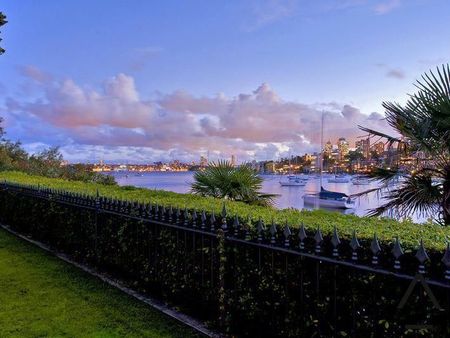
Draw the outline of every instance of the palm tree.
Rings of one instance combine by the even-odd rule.
[[[266,194],[259,192],[261,188],[263,180],[249,165],[243,165],[235,168],[229,161],[220,161],[212,163],[202,171],[196,172],[194,176],[194,182],[191,187],[191,192],[203,196],[209,196],[217,198],[223,198],[237,201],[241,201],[246,203],[267,206],[272,205],[274,195]]]
[[[407,170],[398,163],[391,168],[378,168],[369,176],[381,180],[382,184],[379,188],[366,191],[365,193],[376,190],[380,192],[387,201],[385,204],[371,211],[371,215],[380,215],[390,211],[400,216],[409,216],[416,212],[433,216],[437,222],[450,226],[450,68],[448,64],[437,68],[436,72],[431,71],[422,75],[421,80],[416,81],[417,92],[411,95],[404,107],[398,103],[382,102],[386,112],[387,123],[399,134],[398,138],[378,131],[359,126],[361,130],[368,132],[371,137],[380,137],[386,139],[389,147],[397,147],[397,151],[402,152],[406,151],[420,156],[415,156],[423,160],[418,160],[415,170]],[[392,181],[398,181],[399,177],[403,178],[395,189],[390,188]]]

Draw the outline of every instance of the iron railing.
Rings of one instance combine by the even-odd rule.
[[[18,195],[90,212],[94,217],[94,252],[98,255],[99,247],[108,240],[102,232],[102,217],[115,217],[146,225],[150,230],[133,229],[137,248],[127,249],[140,257],[144,249],[149,264],[153,264],[155,268],[150,273],[155,276],[167,267],[159,265],[166,255],[176,252],[160,246],[161,230],[168,230],[176,241],[177,253],[183,253],[184,257],[178,258],[173,269],[179,278],[207,287],[215,293],[220,293],[212,303],[217,303],[219,308],[213,321],[227,331],[253,335],[294,335],[300,333],[307,334],[314,331],[320,335],[362,334],[360,320],[372,323],[363,325],[372,328],[375,335],[418,329],[449,334],[450,254],[450,244],[442,254],[433,250],[427,251],[423,243],[419,238],[417,250],[405,252],[398,237],[394,241],[391,247],[381,244],[375,233],[371,241],[359,239],[355,230],[350,241],[341,239],[337,227],[331,235],[324,235],[319,227],[311,234],[302,223],[297,227],[272,223],[266,226],[262,220],[251,221],[228,215],[225,203],[220,216],[210,212],[175,208],[154,203],[142,203],[119,200],[97,195],[88,195],[43,187],[4,182],[0,186],[9,199]],[[251,288],[258,284],[261,290],[250,293],[253,298],[261,297],[290,318],[292,310],[300,317],[298,325],[288,324],[286,329],[270,327],[263,322],[277,323],[281,326],[286,324],[268,309],[264,314],[265,318],[259,318],[245,331],[239,314],[247,319],[259,316],[257,312],[251,315],[245,312],[244,287]],[[418,283],[422,288],[413,304],[429,303],[425,310],[435,309],[437,313],[434,318],[422,320],[415,309],[413,315],[402,313],[412,289]],[[138,270],[143,268],[139,264],[132,268],[134,279],[145,280]],[[404,326],[399,331],[390,331],[389,322]],[[303,317],[312,314],[315,319],[307,326]],[[127,271],[126,262],[114,263]],[[372,289],[364,296],[364,287],[361,283]],[[276,290],[265,290],[265,283],[269,284]],[[377,299],[393,298],[381,304]],[[384,318],[386,308],[393,312]],[[280,297],[282,305],[277,304],[276,297]],[[340,307],[350,313],[340,313]],[[322,326],[321,319],[329,324]],[[250,295],[249,291],[245,289],[245,296]],[[443,322],[435,318],[447,318]],[[420,322],[410,324],[411,320]],[[140,239],[140,234],[147,236]],[[220,256],[226,257],[222,262]]]

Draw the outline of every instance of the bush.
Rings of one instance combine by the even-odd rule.
[[[279,233],[274,242],[268,240],[266,231],[264,245],[257,246],[255,232],[251,231],[250,240],[241,239],[246,231],[241,229],[237,239],[226,237],[220,227],[220,220],[213,223],[209,217],[204,230],[199,220],[195,221],[185,213],[180,214],[161,207],[101,199],[97,213],[95,198],[55,193],[44,189],[24,190],[0,189],[0,221],[10,225],[16,230],[70,255],[83,263],[92,265],[128,283],[133,288],[160,298],[182,310],[190,313],[232,335],[262,337],[334,336],[338,331],[340,336],[385,336],[405,336],[405,324],[414,323],[433,326],[435,336],[444,336],[448,331],[448,312],[433,309],[433,303],[424,300],[423,295],[414,292],[408,299],[407,309],[398,312],[398,303],[410,283],[408,279],[360,268],[354,265],[348,241],[342,240],[339,253],[342,265],[323,258],[332,256],[329,238],[321,244],[323,257],[317,258],[315,241],[311,235],[304,243],[306,255],[298,256],[295,250],[286,250],[283,235]],[[411,253],[402,259],[403,271],[417,271],[417,261]],[[370,261],[371,256],[366,240],[358,253],[358,264]],[[433,293],[445,309],[446,289],[432,285]],[[380,259],[392,266],[392,253],[384,246]],[[293,232],[289,248],[298,248],[298,232]],[[436,264],[442,256],[429,253],[434,264],[428,269],[441,268]],[[423,336],[433,336],[425,328]],[[39,198],[30,194],[39,192]]]
[[[277,210],[269,207],[251,206],[241,202],[226,201],[209,197],[203,197],[190,194],[180,194],[166,191],[152,190],[141,188],[135,188],[131,189],[117,186],[107,186],[99,184],[48,178],[17,172],[0,172],[0,179],[25,184],[38,185],[75,192],[95,195],[98,191],[102,196],[132,201],[157,203],[161,205],[200,210],[213,211],[218,215],[221,211],[224,201],[230,215],[239,215],[244,221],[248,218],[255,220],[262,219],[266,224],[270,224],[273,220],[280,225],[286,222],[292,227],[299,227],[303,222],[306,230],[315,231],[319,226],[324,235],[332,235],[335,225],[342,239],[351,239],[354,229],[359,239],[371,241],[375,232],[383,244],[390,245],[395,237],[399,237],[405,249],[416,249],[419,241],[423,239],[425,246],[428,250],[444,250],[450,238],[450,227],[443,227],[433,223],[417,224],[410,220],[398,221],[386,218],[359,217],[354,215],[345,215],[335,212],[323,210],[303,211],[292,209]]]

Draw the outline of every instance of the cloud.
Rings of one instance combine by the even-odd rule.
[[[52,76],[48,73],[44,72],[35,66],[31,65],[22,65],[17,67],[18,70],[21,75],[25,77],[33,80],[39,83],[43,83],[48,82],[52,80]]]
[[[401,6],[401,0],[388,0],[377,4],[374,8],[374,12],[379,15],[382,15],[387,14],[399,7]]]
[[[390,69],[386,74],[387,77],[395,78],[399,79],[403,79],[407,76],[406,75],[402,70],[398,69]]]
[[[133,71],[140,71],[144,69],[150,61],[160,55],[163,51],[164,50],[160,47],[145,47],[141,48],[136,48],[132,53],[131,59],[130,68]]]
[[[402,70],[399,68],[393,68],[387,65],[382,63],[377,63],[376,66],[385,70],[385,75],[388,77],[399,79],[403,79],[406,78],[406,73]]]
[[[294,15],[296,11],[297,4],[297,0],[263,0],[254,2],[251,11],[251,15],[248,21],[245,26],[245,30],[249,31],[253,31],[265,26],[277,22]]]
[[[49,82],[40,83],[40,97],[26,100],[10,99],[8,105],[8,116],[17,120],[12,132],[28,143],[61,144],[72,159],[84,156],[90,159],[97,149],[108,150],[108,159],[126,158],[131,161],[150,161],[175,157],[192,160],[209,150],[213,156],[229,158],[232,153],[242,160],[271,158],[319,150],[322,109],[326,111],[324,131],[325,138],[334,141],[343,136],[353,143],[361,134],[356,125],[362,125],[376,129],[387,129],[387,124],[378,113],[367,115],[352,105],[333,102],[313,105],[285,100],[265,82],[252,91],[231,97],[223,95],[197,97],[184,90],[160,95],[155,100],[143,100],[137,89],[133,77],[125,74],[119,74],[108,79],[97,89],[81,86],[71,79],[55,79]],[[119,154],[111,154],[111,149],[118,149]],[[77,152],[78,147],[85,151]]]

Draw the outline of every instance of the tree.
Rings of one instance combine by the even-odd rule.
[[[386,138],[389,145],[416,154],[421,154],[424,159],[419,161],[415,170],[406,170],[399,165],[388,168],[376,168],[370,177],[381,180],[382,184],[379,188],[363,192],[379,191],[388,202],[371,211],[371,215],[380,215],[390,211],[400,216],[408,216],[416,212],[435,216],[435,220],[442,224],[450,225],[450,67],[447,63],[433,72],[425,73],[416,83],[417,92],[413,94],[404,106],[397,103],[387,102],[382,103],[386,113],[387,122],[400,136],[396,137],[374,130],[359,126],[361,130],[368,132],[372,136]],[[391,188],[393,181],[398,183],[399,177],[403,178],[395,189]]]
[[[6,24],[7,23],[6,18],[6,17],[1,11],[0,14],[0,27]],[[0,55],[4,53],[5,51],[0,45]],[[2,41],[1,37],[0,39],[0,43]]]
[[[359,160],[363,160],[364,158],[364,154],[363,156],[362,152],[355,150],[357,151],[349,151],[349,152],[345,157],[351,162]]]
[[[191,192],[203,196],[209,196],[217,198],[223,198],[237,201],[241,201],[250,204],[262,205],[267,206],[272,204],[274,195],[266,194],[259,192],[262,186],[263,179],[248,165],[243,165],[239,167],[233,167],[229,161],[219,161],[216,163],[212,163],[202,171],[196,172],[194,176],[194,182],[191,187]]]

